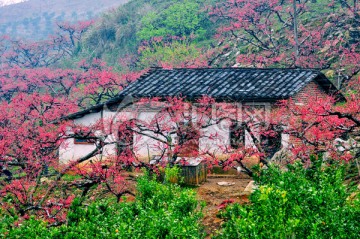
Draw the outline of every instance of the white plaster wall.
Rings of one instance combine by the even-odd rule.
[[[104,109],[103,114],[103,123],[104,121],[103,135],[106,136],[105,142],[109,143],[113,143],[105,146],[104,149],[103,154],[105,157],[114,156],[116,155],[117,148],[116,144],[119,125],[122,122],[124,122],[133,118],[134,117],[134,113],[129,111],[125,107],[124,111],[120,112],[113,112],[108,109]]]
[[[286,149],[287,148],[289,148],[290,135],[288,134],[281,134],[281,139],[282,139],[281,141],[282,147]]]
[[[95,145],[85,144],[74,144],[74,139],[67,139],[60,145],[59,150],[59,159],[60,163],[66,163],[73,160],[78,159],[85,156],[96,148]],[[97,122],[101,117],[101,113],[99,112],[97,113],[92,113],[84,116],[84,117],[77,119],[75,119],[75,123],[79,125],[88,126],[89,126]]]
[[[145,161],[149,161],[152,157],[156,155],[160,155],[162,151],[164,148],[164,144],[155,139],[151,138],[151,136],[166,141],[166,138],[151,132],[143,132],[150,136],[146,136],[139,134],[135,134],[134,137],[134,149],[135,153],[137,156]],[[156,111],[148,111],[146,112],[140,112],[138,116],[138,119],[146,124],[150,123],[155,117],[157,113]]]
[[[85,156],[96,148],[95,145],[85,144],[74,144],[74,139],[66,139],[61,145],[59,149],[59,157],[60,163],[67,163],[73,160],[79,159]]]
[[[114,144],[107,145],[103,150],[103,156],[106,157],[116,155],[116,145],[118,125],[119,122],[131,119],[136,118],[145,122],[150,122],[158,112],[155,110],[147,109],[137,113],[134,106],[123,108],[121,112],[111,112],[108,108],[103,110],[103,117],[104,127],[101,132],[97,132],[107,138],[104,140],[109,143],[114,142]],[[218,124],[212,125],[200,131],[201,136],[199,142],[199,148],[201,153],[208,152],[221,158],[226,156],[224,153],[225,149],[230,147],[230,120],[223,120]],[[138,134],[134,134],[134,150],[137,157],[142,160],[147,161],[153,157],[153,156],[160,155],[165,145],[158,141],[150,137]],[[74,139],[67,139],[61,146],[59,151],[60,155],[60,162],[67,162],[71,160],[80,158],[86,155],[90,152],[95,149],[95,145],[81,144],[74,144]],[[97,122],[101,117],[101,112],[89,114],[74,121],[75,123],[80,125],[89,126]],[[245,144],[248,148],[254,146],[254,144],[249,133],[246,131],[245,140]],[[240,108],[235,114],[228,117],[242,117],[241,104],[234,105],[235,104],[231,103],[232,106]],[[283,147],[288,147],[289,136],[285,134],[282,134],[282,143]],[[270,103],[256,103],[259,105],[265,105],[266,111],[270,110]],[[212,116],[215,121],[216,119],[216,107],[220,107],[216,105]],[[196,121],[196,108],[193,107],[194,120]],[[160,137],[150,132],[146,133],[157,138]],[[173,142],[176,142],[177,138],[175,134],[172,137]]]
[[[97,122],[101,117],[101,112],[96,112],[98,113],[91,113],[86,115],[81,118],[76,119],[74,120],[76,124],[86,126],[90,126]]]
[[[213,155],[220,157],[224,156],[224,152],[230,145],[230,131],[229,133],[230,124],[229,122],[225,120],[218,124],[212,125],[201,130],[200,135],[201,136],[199,140],[199,148],[200,152],[204,153],[207,152]]]

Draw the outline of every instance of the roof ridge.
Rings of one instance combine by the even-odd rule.
[[[152,71],[159,70],[163,70],[167,71],[176,70],[222,70],[226,69],[233,70],[283,70],[308,71],[321,71],[321,68],[301,68],[295,67],[280,68],[273,67],[269,68],[265,68],[245,67],[197,67],[199,68],[185,67],[174,68],[168,69],[170,68],[156,67],[152,67],[150,68]]]

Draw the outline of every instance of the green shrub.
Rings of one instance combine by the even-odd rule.
[[[178,166],[171,167],[167,166],[165,169],[165,182],[170,183],[172,183],[179,184],[183,182],[183,178],[181,176],[181,171],[182,169]]]
[[[180,37],[189,36],[193,34],[203,39],[206,33],[206,29],[203,28],[209,20],[207,16],[204,12],[200,12],[201,8],[200,4],[195,1],[183,0],[185,1],[176,1],[167,8],[163,9],[160,11],[156,10],[149,13],[142,17],[141,22],[141,27],[137,33],[139,39],[144,40],[149,40],[153,37],[164,36],[162,37],[171,36],[176,36]]]
[[[188,40],[181,40],[175,41],[175,40],[170,43],[162,42],[152,42],[151,46],[143,47],[139,51],[139,65],[145,68],[147,67],[156,66],[160,63],[166,63],[171,65],[180,66],[185,64],[190,64],[196,60],[203,60],[202,57],[203,54],[201,48],[197,47],[196,43],[193,43]]]
[[[110,201],[100,202],[95,202],[87,207],[82,206],[79,199],[75,199],[68,214],[67,225],[47,228],[47,223],[33,219],[22,222],[22,225],[18,227],[12,226],[13,220],[8,222],[6,226],[0,226],[0,236],[7,234],[6,238],[80,238],[78,239],[87,238],[203,238],[204,236],[202,227],[200,223],[202,216],[195,192],[189,189],[183,189],[176,185],[170,184],[162,184],[145,176],[138,180],[136,201],[132,202],[115,203]]]
[[[278,167],[270,166],[269,169],[260,171],[260,176],[255,179],[259,186],[250,197],[251,204],[248,206],[242,206],[237,204],[229,206],[221,215],[226,221],[218,238],[359,238],[360,232],[360,201],[359,192],[354,193],[354,187],[344,184],[344,166],[337,163],[324,166],[321,160],[316,160],[313,156],[311,168],[305,169],[302,164],[298,163],[288,166],[288,171],[281,171]]]

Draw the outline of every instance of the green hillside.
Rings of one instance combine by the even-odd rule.
[[[211,5],[214,1],[206,0],[186,1],[162,0],[151,1],[147,0],[133,0],[117,9],[104,14],[94,27],[87,32],[82,43],[82,52],[76,57],[81,58],[100,58],[112,65],[118,65],[120,58],[127,57],[133,60],[139,57],[138,51],[143,41],[148,41],[155,37],[161,37],[174,36],[185,39],[178,46],[190,44],[193,47],[205,47],[215,40],[212,39],[216,29],[216,24],[211,22],[206,7]],[[168,43],[171,40],[167,39]]]
[[[224,27],[231,28],[240,23],[230,15],[237,11],[242,11],[247,1],[237,1],[236,5],[230,5],[234,1],[214,0],[183,0],[179,1],[167,0],[132,0],[118,9],[105,13],[85,35],[81,43],[81,50],[72,60],[100,58],[118,70],[129,69],[141,69],[162,64],[158,62],[167,62],[173,66],[205,65],[216,66],[277,67],[309,67],[323,69],[327,76],[335,80],[335,75],[345,78],[359,70],[353,68],[347,69],[348,62],[339,64],[340,54],[347,54],[343,49],[352,49],[357,55],[360,47],[356,44],[360,39],[359,13],[351,1],[334,1],[333,5],[324,0],[298,1],[297,16],[300,46],[300,52],[298,63],[294,63],[294,51],[292,35],[293,30],[292,1],[258,1],[258,8],[251,9],[261,18],[255,20],[249,15],[251,26],[246,30],[240,28],[233,30],[223,31]],[[270,21],[271,25],[271,36],[259,27],[266,28]],[[256,56],[265,56],[269,61],[261,62]],[[268,2],[275,2],[280,9],[272,7]],[[335,47],[338,52],[333,54]],[[342,73],[348,70],[352,73]],[[317,32],[322,35],[317,36]]]

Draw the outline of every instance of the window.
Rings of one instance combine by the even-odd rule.
[[[234,120],[230,126],[229,133],[230,131],[229,139],[230,137],[230,145],[233,149],[237,149],[241,147],[241,146],[245,146],[245,125]]]
[[[95,135],[92,133],[77,133],[74,137],[74,144],[90,144],[90,145],[95,143],[96,139]]]
[[[93,142],[90,142],[92,141],[86,138],[74,138],[74,144],[93,144]]]
[[[282,145],[281,131],[274,126],[275,125],[270,124],[267,130],[261,134],[260,139],[261,145],[265,152],[267,158],[272,158],[274,154],[280,150]]]

